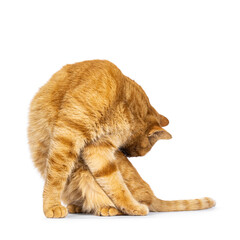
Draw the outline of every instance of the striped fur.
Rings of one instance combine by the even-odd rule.
[[[71,213],[85,212],[86,213],[93,213],[97,215],[109,216],[122,214],[121,210],[117,209],[110,197],[110,195],[107,195],[99,185],[82,159],[79,160],[66,185],[63,194],[63,200],[69,207]],[[214,206],[215,204],[214,200],[207,198],[189,200],[165,201],[157,198],[152,191],[150,187],[141,177],[125,155],[118,151],[116,154],[116,165],[127,187],[135,199],[149,208],[149,211],[155,212],[172,211],[185,211],[206,209]],[[112,210],[107,213],[106,206]],[[117,211],[112,211],[114,207]],[[107,181],[111,181],[110,177]],[[104,212],[101,212],[102,208]]]
[[[213,199],[205,197],[206,198],[188,200],[184,200],[166,201],[155,198],[153,200],[150,206],[150,208],[152,211],[159,212],[178,211],[187,211],[198,210],[207,209],[212,207],[215,206],[215,202]]]
[[[161,115],[152,107],[146,94],[140,86],[121,72],[115,65],[108,61],[94,60],[64,66],[61,70],[54,74],[50,80],[40,89],[32,101],[30,108],[28,133],[30,149],[33,161],[45,180],[43,195],[43,209],[46,217],[65,217],[68,211],[73,212],[92,212],[99,215],[114,215],[122,213],[133,215],[146,215],[149,210],[160,210],[159,203],[163,207],[165,203],[156,200],[149,186],[145,183],[127,160],[126,156],[144,156],[159,139],[170,139],[171,135],[162,128],[169,123],[168,119]],[[61,198],[69,205],[67,210],[61,203]],[[130,167],[123,170],[124,166]]]

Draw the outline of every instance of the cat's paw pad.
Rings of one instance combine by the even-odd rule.
[[[81,207],[73,204],[69,204],[67,207],[69,213],[81,213],[82,209]]]
[[[57,205],[55,206],[49,207],[44,210],[44,213],[47,218],[61,218],[65,217],[68,213],[67,208],[61,205]]]
[[[138,204],[138,205],[129,206],[128,208],[123,209],[124,212],[129,215],[138,216],[144,216],[148,214],[149,213],[149,209],[146,205],[142,204]]]
[[[102,216],[111,216],[122,215],[122,214],[119,210],[114,207],[102,207],[98,212],[97,210],[97,215]]]

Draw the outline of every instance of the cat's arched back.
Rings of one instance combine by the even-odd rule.
[[[170,139],[171,135],[161,127],[168,125],[168,119],[161,115],[152,107],[146,94],[138,84],[126,76],[111,62],[104,60],[93,60],[67,65],[53,75],[51,79],[41,88],[32,101],[30,108],[28,133],[30,148],[34,164],[39,170],[45,181],[43,197],[43,209],[46,217],[65,217],[68,209],[61,205],[61,196],[65,186],[72,186],[63,192],[69,192],[68,201],[73,192],[83,190],[78,183],[84,179],[90,179],[94,186],[95,194],[102,192],[96,199],[103,195],[107,202],[97,200],[93,208],[100,208],[99,202],[105,204],[109,203],[108,207],[115,207],[121,212],[132,215],[146,215],[150,209],[162,209],[158,205],[164,203],[157,200],[145,183],[140,184],[141,192],[148,192],[147,202],[142,202],[141,198],[136,200],[131,193],[133,184],[125,185],[129,175],[139,178],[136,172],[126,160],[126,156],[144,156],[159,139]],[[66,185],[67,180],[74,169],[78,172],[82,169],[85,173],[74,176],[73,181]],[[121,161],[125,161],[128,172],[121,173]],[[84,163],[78,169],[79,159]],[[88,197],[85,201],[92,201]],[[92,207],[85,207],[90,211]]]
[[[150,150],[152,146],[148,140],[148,132],[150,127],[160,128],[158,130],[167,133],[160,127],[166,125],[167,119],[158,113],[150,104],[148,97],[139,85],[128,77],[124,76],[120,70],[111,62],[104,60],[93,60],[67,65],[52,76],[48,83],[43,86],[35,96],[31,104],[30,110],[28,134],[31,151],[34,162],[36,166],[40,171],[43,176],[46,169],[46,158],[50,144],[50,139],[59,124],[65,125],[73,132],[81,131],[82,136],[86,143],[91,142],[106,134],[117,135],[120,148],[131,156],[143,155]],[[152,134],[154,139],[157,140],[157,135]],[[133,147],[137,152],[137,148],[140,149],[138,153],[133,151]],[[171,138],[168,133],[164,138]],[[140,143],[141,139],[146,143]]]

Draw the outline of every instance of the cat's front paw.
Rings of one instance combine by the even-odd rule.
[[[50,207],[44,208],[44,213],[47,218],[61,218],[65,217],[68,213],[67,208],[61,205],[54,205],[56,206],[52,206]]]
[[[129,215],[138,216],[144,216],[148,214],[149,213],[149,209],[146,205],[142,204],[134,204],[136,205],[129,206],[126,208],[122,208],[122,211],[127,214]]]
[[[101,216],[113,216],[122,215],[122,211],[121,213],[117,208],[109,206],[110,207],[103,207],[99,209],[96,213],[96,215]]]

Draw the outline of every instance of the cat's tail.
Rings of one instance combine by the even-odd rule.
[[[215,206],[216,202],[212,199],[207,197],[199,199],[185,200],[181,200],[167,201],[159,199],[155,197],[149,207],[150,211],[155,212],[160,212],[179,211],[185,211],[198,210],[207,209]]]

